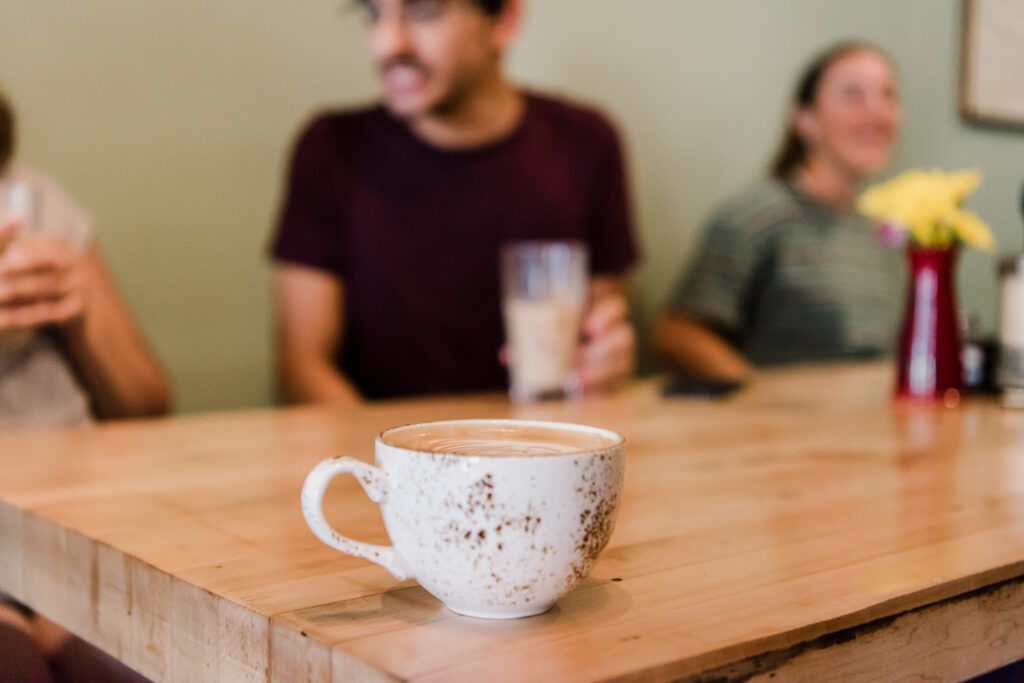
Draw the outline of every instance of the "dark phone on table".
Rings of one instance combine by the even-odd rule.
[[[711,380],[684,378],[671,378],[662,387],[662,395],[666,397],[676,396],[689,397],[722,398],[731,394],[743,386],[743,382],[732,380]]]

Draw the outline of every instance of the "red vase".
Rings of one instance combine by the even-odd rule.
[[[907,305],[898,347],[898,370],[896,390],[896,397],[929,401],[940,400],[950,406],[958,403],[963,389],[960,337],[955,297],[954,274],[957,252],[956,248],[946,249],[911,248],[907,251],[910,271]]]

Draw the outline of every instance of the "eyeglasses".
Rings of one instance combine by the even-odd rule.
[[[438,19],[455,7],[461,4],[460,0],[397,0],[396,4],[398,13],[397,20],[403,23],[411,22],[416,23],[427,23]],[[384,18],[386,11],[378,0],[363,0],[362,4],[366,11],[368,20],[372,25]]]

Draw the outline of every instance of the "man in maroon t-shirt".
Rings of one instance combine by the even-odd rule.
[[[499,389],[507,385],[507,374],[498,357],[503,342],[497,257],[502,243],[528,239],[576,239],[590,248],[592,304],[585,318],[577,368],[585,390],[609,387],[632,374],[635,335],[628,319],[624,279],[636,258],[618,139],[610,124],[594,110],[519,90],[503,75],[502,56],[518,28],[519,0],[363,0],[370,19],[370,45],[383,85],[384,105],[323,114],[307,125],[294,150],[286,198],[274,240],[278,384],[284,400],[350,402],[358,399]]]

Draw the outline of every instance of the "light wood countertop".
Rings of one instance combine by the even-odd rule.
[[[890,366],[866,364],[764,372],[751,386],[722,401],[661,398],[659,380],[646,380],[605,398],[518,407],[497,396],[387,402],[350,410],[315,407],[228,413],[117,423],[77,431],[0,436],[0,587],[155,679],[176,681],[279,680],[654,680],[709,677],[760,680],[887,680],[918,674],[960,679],[1024,656],[1024,412],[1002,410],[993,399],[966,399],[957,410],[892,403]],[[460,417],[523,417],[578,422],[614,429],[627,437],[626,485],[616,531],[588,579],[544,615],[503,623],[455,616],[412,581],[397,583],[383,568],[323,546],[304,525],[298,496],[305,474],[320,460],[340,453],[372,461],[373,435],[394,424]],[[359,540],[388,543],[378,512],[352,478],[338,478],[329,489],[325,509],[334,526]]]

